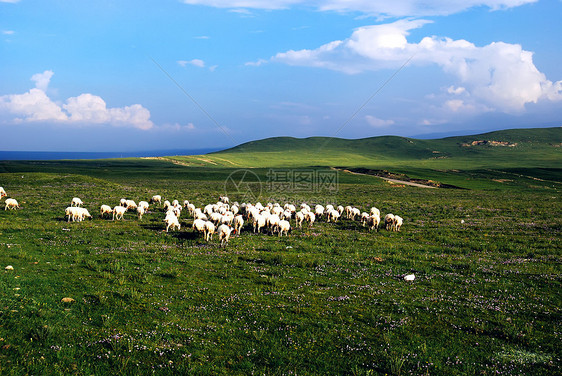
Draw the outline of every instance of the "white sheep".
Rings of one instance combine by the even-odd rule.
[[[223,224],[219,226],[217,231],[221,247],[225,247],[228,242],[233,231],[229,225]]]
[[[220,201],[227,204],[229,203],[229,198],[226,196],[220,196],[219,198],[219,202]]]
[[[376,215],[380,217],[380,210],[378,208],[374,207],[373,206],[370,210],[370,215]]]
[[[240,233],[244,224],[244,220],[242,215],[236,215],[234,218],[233,222],[233,226],[235,230],[236,233]]]
[[[305,218],[309,223],[310,228],[314,223],[316,218],[315,214],[311,212],[307,212],[305,215]]]
[[[0,200],[2,197],[6,197],[7,195],[7,194],[3,187],[0,187]]]
[[[403,220],[400,216],[396,215],[395,214],[394,221],[394,231],[398,231],[399,232],[402,225],[403,224]]]
[[[164,231],[168,232],[170,228],[173,230],[175,229],[180,230],[181,226],[176,216],[174,215],[170,216],[166,216],[166,219],[165,217],[164,221],[166,224],[166,230]]]
[[[257,216],[253,218],[254,233],[260,232],[263,227],[265,227],[266,223],[266,217],[260,214],[257,215]]]
[[[283,234],[283,233],[287,236],[288,234],[291,230],[290,222],[285,220],[281,220],[279,223],[279,235],[277,236],[282,236]]]
[[[112,215],[113,213],[112,220],[122,220],[125,213],[127,209],[125,207],[121,206],[116,206],[113,208]]]
[[[5,210],[10,209],[10,210],[14,209],[18,209],[19,208],[19,204],[18,203],[15,199],[9,198],[10,199],[6,199],[5,204]]]
[[[234,219],[234,215],[232,212],[228,211],[222,216],[221,220],[221,224],[226,224],[230,226],[232,226],[233,221]]]
[[[183,202],[183,206],[184,208],[188,208],[189,204],[190,204],[188,200],[184,200]]]
[[[187,206],[187,207],[189,214],[193,215],[195,213],[195,209],[196,209],[195,205],[191,203],[190,202]]]
[[[143,208],[145,212],[149,210],[149,203],[145,201],[141,201],[138,203],[138,207],[142,207]]]
[[[325,208],[321,205],[316,205],[315,208],[315,212],[316,216],[320,219],[324,214],[325,212]]]
[[[126,200],[126,205],[124,206],[128,209],[126,210],[134,210],[138,207],[134,200]]]
[[[170,207],[172,206],[170,202],[171,201],[165,200],[163,204],[164,210],[166,210]]]
[[[75,207],[70,206],[65,209],[65,215],[67,218],[67,222],[70,222],[71,218],[74,222],[74,211]]]
[[[195,219],[193,222],[192,227],[195,231],[203,233],[205,232],[205,222],[207,221],[200,219]]]
[[[111,215],[113,209],[108,205],[101,205],[100,210],[100,217],[103,218],[105,214]]]
[[[304,212],[303,214],[302,210],[298,212],[295,215],[296,226],[297,226],[300,228],[302,228],[302,222],[304,221],[305,217]]]
[[[357,208],[353,207],[351,211],[351,214],[350,219],[353,220],[355,219],[355,217],[360,215],[361,211]]]
[[[360,214],[362,215],[361,216],[360,219],[363,226],[364,227],[365,227],[369,217],[370,216],[369,213],[364,212]]]
[[[347,219],[350,219],[353,212],[353,207],[348,205],[349,206],[345,206],[344,211],[345,209],[345,215]]]
[[[393,230],[394,224],[394,215],[390,213],[389,213],[385,215],[384,222],[386,230]]]
[[[87,209],[82,207],[77,207],[79,208],[75,208],[78,213],[79,219],[79,221],[83,221],[84,219],[88,218],[92,219],[92,217],[88,210]]]
[[[120,206],[126,207],[127,205],[127,199],[123,198],[121,198],[120,201]]]
[[[275,214],[272,214],[268,217],[267,218],[266,223],[269,228],[271,234],[272,234],[278,231],[279,227],[279,224],[280,220],[279,216]]]
[[[161,204],[162,203],[162,199],[160,195],[153,195],[151,199],[150,198],[150,202],[155,203]]]
[[[83,205],[83,203],[81,199],[77,197],[74,197],[71,201],[71,206],[78,207],[82,205]]]
[[[205,240],[208,241],[212,240],[212,236],[215,232],[216,227],[215,226],[212,221],[206,221],[205,224],[205,230],[204,232]]]
[[[142,218],[146,211],[144,206],[138,206],[136,212],[137,210],[137,215],[139,220],[142,220]]]
[[[327,222],[337,222],[340,217],[340,212],[337,210],[333,209],[327,213]]]
[[[368,225],[370,230],[376,229],[376,231],[378,231],[378,227],[380,223],[380,217],[377,215],[372,215],[368,217],[367,222]]]
[[[344,211],[344,207],[340,205],[338,206],[337,207],[337,211],[339,212],[340,216],[342,215]]]

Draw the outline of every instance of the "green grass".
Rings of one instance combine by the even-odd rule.
[[[257,168],[250,186],[262,185],[261,201],[353,204],[365,210],[374,205],[384,213],[400,214],[405,221],[401,232],[370,232],[355,221],[343,220],[333,225],[320,221],[311,228],[295,229],[286,239],[245,230],[222,250],[216,237],[209,244],[190,229],[192,218],[181,216],[182,231],[163,233],[163,211],[156,206],[140,222],[129,212],[123,221],[101,220],[96,213],[101,204],[116,205],[122,196],[140,201],[158,193],[165,199],[188,199],[200,207],[224,194],[226,178],[238,168],[187,167],[156,160],[133,160],[0,162],[0,184],[21,203],[21,210],[0,212],[0,374],[15,375],[165,374],[368,375],[548,375],[561,373],[561,216],[558,170],[529,168],[465,169],[451,180],[473,179],[472,190],[396,188],[375,177],[339,172],[337,191],[313,191],[267,190],[268,168]],[[75,195],[81,198],[94,217],[93,221],[66,223],[63,210]],[[450,173],[418,167],[394,169],[413,177],[439,172],[444,180]],[[411,272],[417,276],[412,284],[401,278]],[[63,297],[75,298],[74,303],[61,303]],[[512,179],[500,184],[490,179]],[[13,265],[14,271],[4,271],[5,265]],[[243,200],[233,192],[231,200]]]

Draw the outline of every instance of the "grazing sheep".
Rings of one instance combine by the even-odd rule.
[[[140,201],[138,205],[138,207],[142,207],[143,208],[145,212],[149,210],[149,203],[145,201]]]
[[[173,230],[175,229],[180,230],[181,226],[176,216],[174,215],[170,216],[167,216],[164,220],[164,221],[166,224],[166,230],[164,231],[168,232],[170,228]]]
[[[161,204],[162,203],[162,199],[160,195],[153,195],[151,199],[150,198],[150,202],[155,203]]]
[[[350,219],[353,220],[354,220],[356,216],[359,216],[361,212],[360,211],[358,208],[353,207],[351,211]]]
[[[345,212],[345,215],[347,219],[350,219],[353,212],[353,207],[348,205],[344,208]]]
[[[219,213],[212,212],[209,216],[210,221],[212,221],[215,225],[219,226],[218,225],[220,221],[221,223],[222,215]]]
[[[332,209],[332,210],[328,212],[327,217],[327,222],[337,222],[340,217],[340,212],[336,210]]]
[[[215,226],[212,221],[206,221],[205,224],[205,230],[204,232],[205,240],[208,241],[212,240],[212,236],[215,232],[216,227]]]
[[[103,218],[105,214],[111,215],[113,209],[108,205],[101,205],[100,210],[100,217]]]
[[[195,212],[196,207],[195,206],[194,204],[189,203],[187,206],[187,207],[189,214],[193,215]]]
[[[0,187],[0,200],[2,197],[6,197],[7,195],[7,194],[3,187]]]
[[[344,207],[340,205],[338,206],[337,207],[337,211],[339,212],[340,216],[342,215],[344,211]]]
[[[81,199],[77,197],[74,197],[71,201],[71,206],[78,207],[82,205],[83,205],[83,203]]]
[[[220,196],[219,199],[219,201],[224,202],[222,203],[228,204],[229,202],[229,198],[226,196]]]
[[[400,216],[396,215],[394,217],[394,231],[398,231],[399,232],[401,227],[403,223],[403,219]]]
[[[240,233],[244,224],[244,220],[242,215],[238,215],[234,217],[233,224],[234,229],[236,233]]]
[[[172,206],[175,206],[173,207],[179,206],[179,201],[176,199],[172,201]]]
[[[407,281],[413,281],[415,280],[415,276],[414,274],[411,274],[404,276],[404,280]]]
[[[362,215],[361,216],[360,219],[363,226],[364,227],[365,227],[369,217],[370,216],[369,213],[364,212],[360,214]]]
[[[123,198],[121,199],[120,200],[120,206],[126,207],[127,205],[127,199]]]
[[[113,208],[112,215],[113,213],[112,220],[123,220],[123,217],[127,209],[125,207],[121,206],[116,206]]]
[[[315,208],[315,212],[316,216],[320,219],[324,214],[325,212],[325,208],[321,205],[316,205]]]
[[[183,202],[183,206],[184,208],[188,208],[189,204],[190,204],[188,200],[184,200]]]
[[[93,219],[92,218],[92,217],[88,210],[86,208],[78,207],[80,208],[75,208],[78,213],[78,217],[79,217],[78,221],[82,221],[87,218]]]
[[[369,230],[377,229],[375,230],[378,231],[378,227],[380,223],[380,217],[376,215],[372,215],[367,218],[367,223],[369,226]]]
[[[392,230],[394,226],[394,215],[390,213],[388,215],[387,213],[384,219],[385,228],[388,232],[388,230]]]
[[[298,211],[295,216],[296,226],[299,226],[297,227],[302,228],[302,222],[303,222],[305,218],[305,214],[301,211]]]
[[[233,231],[229,225],[223,224],[219,226],[217,230],[221,248],[222,247],[226,247],[227,244]]]
[[[221,221],[222,224],[226,224],[232,226],[233,221],[234,219],[234,215],[232,212],[228,211],[222,216]]]
[[[146,211],[144,207],[145,206],[138,206],[136,212],[137,210],[137,215],[139,220],[142,220],[142,216],[144,215]]]
[[[75,207],[70,206],[65,209],[65,215],[67,218],[67,222],[70,222],[71,218],[74,222],[75,220],[74,215]]]
[[[260,214],[257,215],[257,216],[253,218],[254,233],[260,232],[260,231],[266,224],[266,217]]]
[[[192,228],[193,229],[194,229],[198,232],[204,233],[205,231],[205,222],[207,221],[200,219],[196,219],[193,221]]]
[[[6,199],[5,204],[5,210],[10,209],[10,210],[14,209],[18,209],[19,208],[19,204],[18,203],[15,199],[9,198],[10,199]]]
[[[277,232],[279,228],[279,224],[280,220],[279,216],[275,214],[271,214],[266,220],[267,225],[269,228],[271,234],[275,233]]]
[[[309,212],[305,214],[305,219],[309,222],[309,226],[312,227],[313,223],[314,224],[316,217],[314,213],[310,212]]]
[[[279,235],[280,237],[284,234],[283,233],[287,236],[288,234],[291,230],[290,222],[285,220],[281,220],[279,223]]]
[[[376,215],[380,217],[380,210],[378,208],[374,207],[373,206],[370,210],[370,215]]]
[[[169,207],[171,207],[172,206],[170,202],[171,201],[165,200],[163,204],[164,210],[166,210],[167,211]]]
[[[126,205],[124,206],[128,209],[126,210],[134,210],[138,207],[134,200],[126,200]]]

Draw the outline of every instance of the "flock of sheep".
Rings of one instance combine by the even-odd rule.
[[[302,203],[299,208],[292,204],[281,205],[277,203],[269,203],[264,206],[259,202],[255,204],[247,203],[240,204],[236,202],[231,205],[228,197],[220,196],[218,202],[198,208],[187,200],[180,204],[178,200],[162,202],[162,196],[154,195],[149,202],[141,200],[138,204],[133,200],[121,198],[119,205],[112,207],[108,205],[101,205],[99,214],[101,218],[109,217],[113,220],[123,220],[126,211],[135,211],[140,221],[149,208],[150,204],[157,204],[164,209],[165,215],[164,219],[165,231],[182,229],[179,220],[182,211],[186,210],[193,219],[192,229],[203,234],[205,241],[211,241],[214,234],[218,235],[221,247],[225,248],[232,235],[241,232],[245,224],[251,224],[254,233],[265,232],[279,236],[288,235],[292,228],[290,221],[294,219],[295,227],[302,228],[303,222],[307,222],[308,226],[312,226],[316,220],[324,219],[328,222],[336,222],[342,217],[352,220],[359,220],[363,226],[368,226],[370,230],[378,230],[381,222],[380,210],[373,206],[368,213],[351,206],[315,205],[313,210],[307,203]],[[93,217],[86,208],[82,207],[83,201],[76,196],[65,210],[67,221],[79,222]],[[384,229],[391,231],[400,231],[403,221],[399,215],[387,214],[384,218]],[[18,202],[14,199],[6,199],[5,210],[19,208]],[[0,199],[6,196],[4,189],[0,186]]]

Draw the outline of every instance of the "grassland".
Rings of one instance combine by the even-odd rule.
[[[226,184],[238,168],[223,166],[187,166],[156,160],[0,162],[0,185],[22,205],[20,210],[0,212],[0,375],[105,375],[109,374],[278,375],[561,375],[562,299],[561,292],[562,230],[558,160],[540,165],[525,162],[519,167],[502,157],[495,166],[464,168],[452,180],[471,189],[423,189],[389,184],[375,177],[338,171],[337,189],[285,189],[267,184],[271,170],[265,166],[253,167],[241,191],[234,191]],[[247,189],[260,193],[260,201],[352,204],[365,210],[374,205],[384,213],[398,213],[406,220],[401,232],[370,232],[356,221],[343,220],[336,224],[320,221],[311,228],[295,229],[288,238],[253,233],[248,228],[221,250],[215,237],[209,244],[190,229],[191,217],[181,216],[182,231],[163,233],[163,210],[154,206],[141,222],[128,212],[123,222],[100,219],[94,214],[101,204],[116,205],[121,197],[143,200],[157,193],[168,199],[187,199],[199,206],[215,201],[226,189],[232,200],[243,201]],[[64,209],[75,195],[81,198],[94,216],[94,220],[71,224],[64,220]],[[406,165],[382,167],[413,176],[430,172],[448,179],[447,171]],[[325,167],[301,167],[298,171],[335,172]],[[405,282],[402,276],[415,273],[415,282]],[[62,303],[64,297],[74,298],[74,303]],[[13,265],[14,271],[4,271],[5,265]]]

